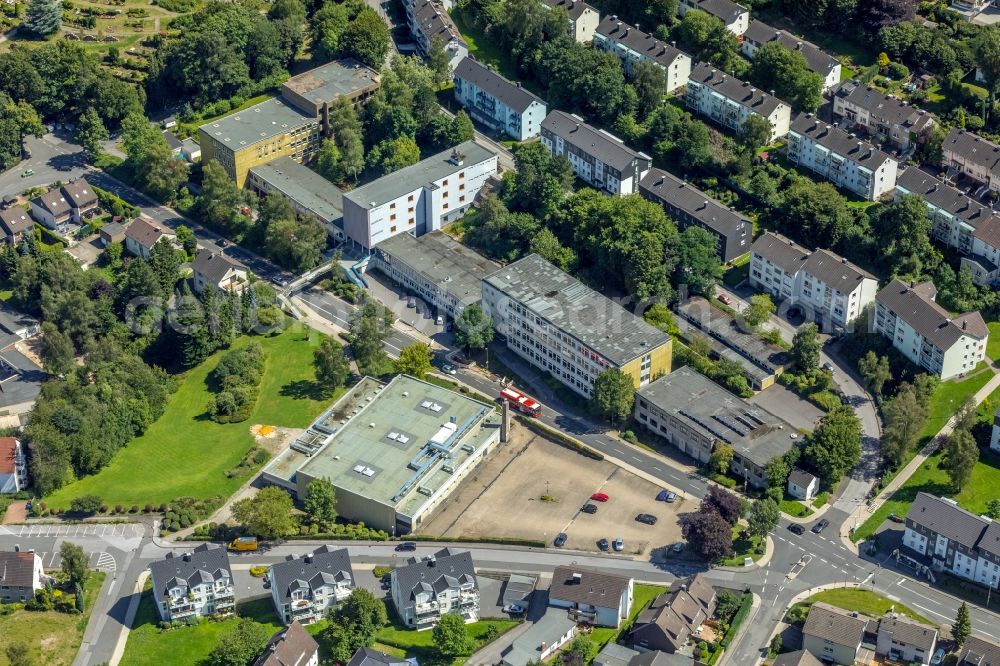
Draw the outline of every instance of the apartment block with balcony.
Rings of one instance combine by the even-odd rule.
[[[948,171],[949,176],[962,175],[994,191],[1000,191],[1000,147],[973,133],[954,127],[946,136],[942,144],[942,164]]]
[[[824,249],[811,251],[783,236],[772,232],[764,232],[752,245],[749,278],[751,286],[768,292],[777,300],[800,306],[807,318],[817,322],[826,331],[843,330],[861,315],[866,307],[874,301],[878,286],[875,276],[836,254]]]
[[[786,135],[790,129],[791,107],[773,95],[757,89],[750,84],[714,68],[711,64],[700,62],[694,66],[688,82],[685,101],[689,109],[712,120],[718,124],[738,133],[749,116],[756,115],[770,122],[772,129],[770,141]]]
[[[937,290],[932,282],[906,284],[898,280],[894,280],[877,294],[874,329],[892,342],[893,346],[917,366],[924,368],[944,380],[972,371],[985,357],[989,331],[979,311],[969,312],[956,317],[935,302]]]
[[[758,50],[767,43],[776,42],[789,50],[801,53],[805,59],[810,70],[820,75],[823,80],[823,93],[837,86],[840,81],[842,66],[838,60],[815,45],[786,31],[775,28],[759,20],[753,20],[744,35],[741,45],[741,51],[748,59],[753,60]]]
[[[954,500],[919,492],[905,517],[903,543],[905,547],[930,560],[929,564],[932,571],[945,572],[996,589],[1000,588],[1000,523],[962,509]]]
[[[601,19],[598,10],[582,0],[541,0],[543,6],[549,9],[562,9],[566,11],[569,17],[569,33],[579,43],[590,43],[594,38],[595,32]]]
[[[808,169],[839,187],[872,201],[877,201],[885,194],[893,192],[896,182],[898,163],[887,154],[876,147],[839,128],[826,124],[811,114],[800,114],[792,121],[788,137],[787,153],[790,160],[804,168]]]
[[[611,195],[623,196],[637,192],[641,180],[651,167],[652,158],[644,153],[636,151],[626,146],[622,140],[602,129],[597,129],[585,123],[581,117],[560,111],[551,111],[541,124],[541,142],[552,155],[566,157],[576,175],[589,184]]]
[[[567,609],[569,618],[578,622],[592,625],[617,628],[629,618],[634,596],[634,578],[609,574],[586,568],[575,566],[557,566],[553,572],[548,601],[550,606]]]
[[[887,143],[902,151],[906,151],[926,138],[936,123],[934,115],[892,95],[887,95],[870,86],[865,85],[855,80],[849,80],[840,84],[833,94],[833,114],[835,118],[841,118],[872,136],[880,143]]]
[[[270,585],[272,600],[276,611],[286,625],[296,622],[310,624],[324,618],[329,608],[347,598],[355,587],[355,578],[347,548],[335,549],[330,546],[323,546],[300,557],[289,555],[285,561],[270,566],[266,576]]]
[[[405,565],[396,568],[391,572],[390,587],[394,606],[404,626],[418,630],[432,629],[444,614],[457,613],[468,623],[478,621],[480,600],[477,577],[471,555],[468,551],[458,552],[445,548],[432,555],[419,560],[413,557],[409,558]]]
[[[630,75],[636,62],[646,62],[654,64],[663,71],[666,81],[668,94],[674,92],[687,84],[692,65],[691,57],[675,47],[656,38],[653,34],[642,31],[618,19],[617,15],[609,15],[602,20],[595,33],[593,40],[594,48],[613,54],[621,61],[626,74]]]
[[[636,387],[644,386],[657,377],[670,371],[672,340],[669,336],[610,299],[596,292],[536,254],[532,254],[500,269],[482,281],[482,308],[491,316],[497,331],[505,336],[507,348],[541,370],[547,372],[585,399],[591,397],[595,379],[604,369],[618,369],[630,377]]]
[[[730,0],[681,0],[678,9],[678,14],[681,18],[690,10],[701,10],[721,20],[726,26],[728,30],[738,36],[742,36],[747,30],[750,24],[750,13],[749,9]]]
[[[166,622],[181,621],[191,622],[199,617],[232,615],[236,609],[232,574],[228,555],[225,547],[202,544],[192,551],[180,554],[171,552],[163,559],[149,564],[154,602],[161,620]]]
[[[753,231],[750,220],[715,200],[699,189],[663,170],[652,168],[640,182],[640,195],[661,205],[670,217],[678,221],[682,229],[692,226],[702,227],[716,238],[716,253],[722,263],[728,263],[746,254],[750,249]]]
[[[982,285],[997,284],[1000,279],[1000,218],[996,217],[990,207],[983,205],[960,190],[945,183],[916,167],[910,167],[898,173],[895,191],[896,198],[908,195],[919,195],[926,205],[932,225],[931,237],[942,245],[955,249],[962,255],[961,265],[970,269],[975,283]]]
[[[455,100],[464,107],[472,117],[495,131],[503,132],[520,142],[539,135],[541,123],[546,115],[546,104],[518,82],[511,82],[489,67],[468,56],[460,61],[453,72]]]
[[[450,2],[445,0],[446,4],[440,4],[433,0],[403,0],[402,4],[406,13],[408,26],[420,53],[426,59],[429,55],[431,46],[434,41],[440,41],[449,57],[450,70],[454,71],[461,60],[469,55],[468,45],[446,10],[450,7]]]

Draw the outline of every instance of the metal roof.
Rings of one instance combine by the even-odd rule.
[[[855,137],[845,131],[821,121],[812,114],[799,113],[792,121],[790,131],[809,138],[816,143],[845,158],[872,171],[876,170],[892,158],[872,144]]]
[[[983,340],[988,337],[989,331],[984,320],[977,310],[954,317],[945,309],[933,300],[936,290],[931,281],[909,286],[895,279],[876,294],[876,302],[886,307],[924,337],[943,350],[950,349],[963,335]]]
[[[538,103],[545,109],[545,102],[518,83],[513,82],[505,78],[495,71],[470,56],[465,56],[454,69],[454,78],[468,82],[475,86],[519,113],[522,113],[534,103]]]
[[[283,156],[262,165],[255,166],[250,169],[250,174],[266,184],[269,189],[280,193],[303,209],[307,210],[325,223],[334,223],[343,218],[343,191],[331,182],[311,169],[287,156]]]
[[[279,97],[275,97],[203,125],[198,128],[234,152],[266,140],[293,131],[311,123],[318,124],[317,119]]]
[[[621,366],[638,357],[648,354],[670,341],[669,336],[608,298],[590,288],[536,254],[531,254],[501,269],[483,280],[490,285],[578,340],[616,365]]]
[[[753,112],[766,118],[781,106],[790,106],[779,98],[762,90],[757,89],[752,85],[722,71],[717,70],[713,65],[705,62],[699,62],[694,67],[689,77],[690,81],[709,87],[728,99],[738,103]]]
[[[540,124],[542,129],[560,137],[566,142],[574,146],[585,154],[593,157],[620,171],[625,171],[638,159],[650,161],[650,157],[625,145],[621,139],[603,130],[599,130],[584,122],[581,117],[553,109]]]

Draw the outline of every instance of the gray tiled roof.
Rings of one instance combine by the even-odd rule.
[[[308,588],[314,592],[325,585],[332,586],[343,580],[350,581],[353,587],[354,576],[348,550],[344,548],[338,549],[325,545],[304,556],[286,560],[273,565],[271,571],[272,584],[281,599],[289,599],[293,589]]]
[[[318,652],[319,646],[315,639],[306,631],[300,623],[296,620],[286,628],[279,631],[273,636],[260,656],[254,661],[252,666],[306,666],[312,658]]]
[[[669,67],[678,57],[686,55],[678,48],[658,39],[653,35],[621,21],[614,15],[609,15],[602,20],[597,28],[596,33],[611,41],[617,42],[665,67]]]
[[[815,476],[801,469],[796,467],[789,474],[788,480],[794,484],[802,488],[806,488],[817,479]]]
[[[976,546],[978,551],[991,554],[995,559],[995,561],[1000,561],[1000,522],[993,520],[987,527]]]
[[[840,64],[838,60],[815,45],[784,30],[777,29],[759,20],[752,20],[743,38],[762,45],[770,42],[776,41],[789,50],[801,52],[810,69],[825,78]]]
[[[898,280],[894,280],[877,294],[876,302],[888,308],[915,330],[943,350],[949,349],[964,335],[984,339],[990,334],[984,320],[978,311],[969,312],[956,317],[932,300],[929,294],[936,293],[932,283],[923,283],[913,288]]]
[[[358,650],[347,664],[347,666],[412,666],[410,662],[404,659],[397,658],[369,647],[365,647]]]
[[[430,0],[417,0],[412,10],[415,22],[420,26],[421,31],[426,37],[429,43],[435,36],[443,39],[446,43],[452,40],[465,44],[466,43],[448,13],[442,8]]]
[[[603,130],[599,130],[586,123],[580,117],[553,109],[546,117],[540,127],[558,136],[584,153],[591,156],[620,171],[624,171],[638,159],[650,160],[650,157],[627,146],[617,137]]]
[[[701,576],[695,575],[684,588],[679,583],[670,591],[659,595],[637,618],[632,630],[633,640],[652,647],[660,647],[664,641],[671,644],[676,650],[685,644],[692,633],[714,613],[716,595],[711,586],[707,584]]]
[[[897,191],[918,195],[932,205],[966,222],[974,228],[993,216],[991,209],[979,203],[960,190],[946,184],[916,167],[907,167],[897,174],[896,187]]]
[[[984,518],[967,511],[948,501],[923,492],[919,492],[906,515],[907,524],[913,523],[970,548],[975,547],[989,522]]]
[[[34,563],[35,553],[27,551],[14,552],[6,551],[0,551],[0,584],[11,587],[32,588],[34,580]]]
[[[33,203],[46,210],[56,218],[70,212],[72,207],[70,202],[66,198],[61,188],[54,188],[34,199]]]
[[[831,642],[837,645],[845,646],[855,649],[860,645],[867,623],[867,619],[851,612],[837,608],[821,602],[816,602],[810,607],[805,624],[802,631],[804,635],[817,637]]]
[[[376,207],[423,186],[496,156],[493,152],[474,141],[467,141],[400,170],[386,175],[368,184],[344,194],[344,198],[350,200],[365,209]],[[455,154],[463,156],[463,167],[457,164],[452,160]]]
[[[454,78],[469,82],[519,113],[523,113],[532,103],[546,104],[542,100],[519,84],[512,82],[470,56],[466,56],[457,65],[454,72]]]
[[[691,0],[696,6],[696,8],[706,12],[723,20],[727,25],[736,19],[739,15],[749,12],[747,8],[729,0]]]
[[[973,163],[983,165],[990,170],[995,170],[1000,162],[1000,147],[973,133],[954,127],[947,135],[943,142],[942,149],[946,151],[951,151],[961,155],[964,159]]]
[[[857,81],[851,80],[842,82],[834,94],[845,99],[855,106],[867,110],[873,118],[882,120],[887,123],[909,128],[915,132],[920,132],[935,121],[932,114],[908,104],[904,101],[894,97],[886,96],[873,87],[864,85]]]
[[[63,191],[67,198],[75,208],[82,208],[97,204],[98,197],[92,186],[82,177],[63,186]]]
[[[745,225],[753,225],[750,220],[726,207],[699,189],[663,170],[652,168],[640,182],[640,190],[650,198],[656,198],[682,210],[722,236],[727,236]]]
[[[229,258],[222,254],[206,249],[202,249],[198,253],[192,265],[194,272],[203,275],[206,279],[215,284],[219,283],[230,269],[238,269],[247,270],[241,264]]]
[[[755,113],[764,117],[768,117],[779,107],[787,104],[775,96],[756,88],[750,84],[715,68],[710,63],[700,62],[694,66],[690,75],[690,80],[709,87],[725,97],[740,104]]]
[[[432,559],[419,560],[410,557],[406,565],[394,569],[392,575],[399,587],[404,599],[412,600],[415,592],[420,588],[437,591],[460,585],[464,581],[471,580],[474,588],[479,588],[470,551],[452,552],[448,547],[436,552]]]
[[[781,654],[776,657],[772,663],[772,666],[823,666],[821,662],[809,652],[804,650],[798,650],[798,651]]]
[[[561,8],[566,10],[570,18],[575,21],[581,17],[587,9],[597,12],[596,9],[582,0],[541,0],[549,9]]]
[[[604,608],[619,608],[622,596],[626,594],[631,578],[602,572],[577,566],[557,566],[553,572],[549,595],[550,600],[558,600]],[[579,573],[579,578],[574,576]]]
[[[805,262],[804,268],[807,273],[821,280],[828,286],[836,288],[841,292],[849,294],[856,288],[858,283],[866,279],[878,281],[874,275],[862,269],[839,255],[825,249],[816,249]]]
[[[669,336],[603,295],[598,293],[536,254],[531,254],[499,270],[487,277],[484,281],[522,304],[606,358],[620,366],[665,344],[670,340]]]
[[[811,114],[800,113],[793,120],[790,127],[791,131],[806,137],[836,153],[872,171],[878,170],[886,161],[891,160],[890,156],[870,143],[857,138],[853,138],[849,133],[836,127],[821,121]]]
[[[1000,643],[992,642],[977,636],[969,636],[962,647],[959,657],[958,666],[1000,666]]]
[[[1000,217],[992,216],[982,222],[974,231],[974,237],[993,247],[1000,248]]]
[[[189,553],[177,554],[170,552],[164,559],[152,562],[149,566],[153,587],[164,593],[171,588],[174,581],[178,581],[189,587],[223,578],[232,578],[228,553],[224,547],[202,544]]]
[[[639,654],[630,659],[628,666],[696,666],[695,660],[691,657],[682,654],[674,653],[668,653],[660,651],[653,651]]]
[[[13,236],[33,227],[33,221],[23,206],[19,205],[15,205],[0,211],[0,226],[6,234]]]
[[[751,247],[751,252],[765,258],[792,276],[800,270],[809,256],[809,251],[782,235],[770,231],[766,231],[756,239]]]
[[[129,224],[125,232],[125,238],[133,240],[140,245],[148,249],[153,247],[160,239],[166,237],[173,238],[177,236],[172,230],[157,222],[140,217]]]
[[[879,620],[879,634],[889,634],[893,641],[922,649],[928,654],[937,640],[937,630],[933,627],[902,616],[896,617],[884,617]]]

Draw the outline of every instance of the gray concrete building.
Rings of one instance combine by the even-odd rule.
[[[262,197],[275,193],[286,198],[298,214],[311,216],[325,226],[331,239],[337,242],[344,241],[343,204],[343,191],[324,177],[290,157],[280,157],[272,161],[253,167],[249,170],[247,184]]]

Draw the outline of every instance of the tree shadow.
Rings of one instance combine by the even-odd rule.
[[[324,400],[329,398],[333,395],[334,391],[317,381],[301,379],[290,382],[281,387],[279,395],[296,399]]]

